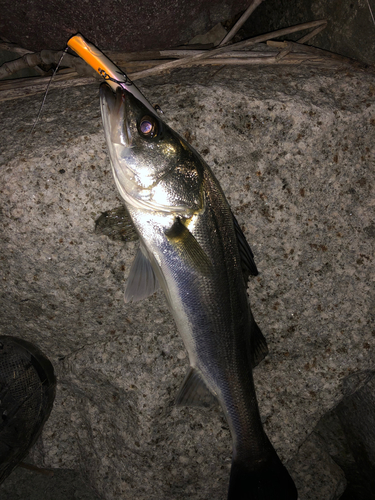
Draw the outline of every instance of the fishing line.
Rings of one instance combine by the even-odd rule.
[[[125,80],[121,81],[116,79],[112,77],[104,70],[100,68],[99,67],[98,72],[107,82],[109,80],[116,83],[117,84],[123,89],[128,92],[130,92],[127,86],[135,85],[133,83],[129,78],[124,72],[118,72]],[[158,113],[160,114],[164,114],[163,110],[161,108],[158,104],[152,105],[149,103],[152,108]],[[138,89],[137,89],[142,96],[145,100],[145,101],[149,102],[142,92]]]
[[[61,56],[55,69],[48,83],[42,102],[40,107],[35,121],[32,128],[26,141],[26,146],[30,139],[35,129],[41,115],[42,110],[44,106],[49,89],[53,79],[57,72],[61,64],[63,59],[69,48],[68,45],[64,51],[63,51]]]

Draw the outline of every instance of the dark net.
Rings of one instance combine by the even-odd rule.
[[[52,409],[56,383],[51,363],[35,346],[22,340],[11,337],[0,336],[0,485],[13,469],[25,456],[38,437]]]

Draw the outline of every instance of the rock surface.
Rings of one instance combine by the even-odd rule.
[[[11,0],[1,0],[0,32],[3,36],[30,50],[38,51],[45,49],[64,50],[68,38],[79,32],[103,50],[136,51],[146,49],[155,49],[168,48],[187,43],[195,36],[204,34],[219,22],[230,19],[247,7],[248,2],[244,0],[217,0],[206,2],[199,0],[191,0],[187,2],[183,0],[141,0],[137,2],[110,0],[104,2],[100,0],[65,0],[63,4],[58,0],[51,0],[47,3],[35,2],[15,2]]]
[[[80,470],[84,479],[105,499],[189,500],[226,499],[231,457],[231,438],[220,409],[202,410],[172,406],[189,363],[161,291],[139,304],[123,304],[124,283],[137,247],[135,241],[127,244],[95,234],[95,220],[105,211],[120,205],[109,165],[99,109],[97,85],[49,92],[42,118],[28,146],[24,144],[41,102],[39,96],[5,102],[0,109],[2,129],[0,151],[1,261],[1,334],[17,335],[38,344],[54,364],[58,377],[56,405],[31,456],[36,464],[46,467]],[[165,111],[165,121],[187,138],[213,168],[254,252],[260,275],[248,284],[253,313],[268,341],[270,354],[255,371],[255,381],[264,427],[283,460],[289,463],[302,500],[327,498],[326,470],[305,468],[306,457],[319,462],[321,454],[301,451],[302,469],[297,453],[302,444],[316,450],[320,440],[306,441],[321,417],[339,403],[344,396],[343,381],[348,375],[374,369],[374,179],[375,89],[373,75],[303,68],[179,70],[166,77],[143,82],[142,91]],[[342,489],[343,479],[335,468],[336,486]],[[329,498],[336,498],[333,485]]]
[[[346,489],[347,484],[343,470],[334,461],[328,452],[325,441],[313,432],[303,444],[297,454],[289,463],[290,470],[292,470],[296,483],[299,487],[299,498],[305,500],[316,500],[320,499],[339,500]],[[320,485],[316,486],[318,478]]]
[[[348,484],[344,494],[341,500],[373,500],[375,496],[375,481],[374,477],[375,467],[375,414],[374,410],[375,404],[375,377],[374,372],[357,372],[345,380],[343,385],[345,396],[338,406],[321,419],[314,433],[324,440],[326,449],[329,454],[345,473]]]
[[[327,25],[325,29],[309,41],[311,45],[370,64],[375,65],[375,24],[373,19],[374,11],[374,3],[365,1],[359,2],[347,0],[327,2],[326,0],[269,0],[263,2],[245,24],[243,35],[246,37],[279,29],[314,20],[327,19]],[[287,36],[287,40],[298,40],[307,33],[298,32]]]

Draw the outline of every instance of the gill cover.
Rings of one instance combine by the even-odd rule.
[[[125,202],[136,208],[190,216],[203,208],[203,161],[199,156],[184,140],[130,93],[119,87],[114,94],[108,85],[102,84],[100,88],[101,109],[104,129],[116,186]]]

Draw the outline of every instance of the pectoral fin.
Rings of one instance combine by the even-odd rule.
[[[117,241],[134,241],[138,239],[138,236],[129,214],[124,206],[120,206],[102,213],[95,221],[95,232],[100,235],[105,235],[111,239]]]
[[[190,367],[179,392],[175,400],[175,404],[178,406],[184,406],[207,407],[211,406],[217,402],[216,398],[207,387],[198,371],[191,367]]]
[[[174,223],[170,229],[165,233],[169,241],[177,250],[182,260],[191,267],[195,268],[201,275],[207,275],[211,273],[213,268],[212,264],[209,258],[193,235],[185,225],[184,220],[180,218],[176,218]]]
[[[140,247],[133,262],[129,275],[124,299],[126,303],[139,301],[153,294],[159,287],[159,283],[156,277],[150,262],[146,255],[144,250]]]

